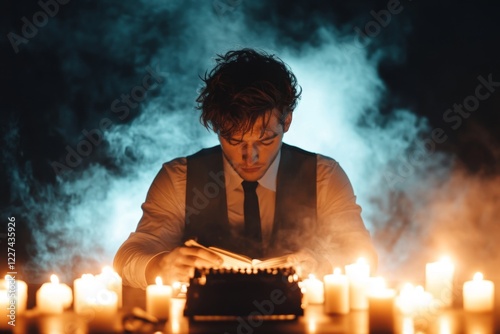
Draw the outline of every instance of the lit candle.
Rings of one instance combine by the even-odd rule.
[[[159,319],[168,319],[169,314],[170,310],[170,301],[172,293],[171,287],[167,285],[163,285],[160,277],[156,277],[156,284],[151,285],[147,286],[146,293],[146,311],[150,314],[154,316]]]
[[[319,280],[312,274],[310,274],[308,279],[305,279],[303,283],[303,287],[305,291],[305,297],[306,301],[310,304],[322,304],[324,301],[324,287],[323,282]]]
[[[349,279],[349,300],[350,308],[354,310],[366,310],[368,307],[367,292],[368,280],[369,282],[370,269],[369,265],[364,258],[359,258],[356,263],[350,264],[345,266],[345,270],[346,274]]]
[[[349,313],[349,282],[347,276],[341,274],[341,268],[335,268],[333,275],[325,275],[324,278],[325,300],[324,309],[325,313],[332,314],[345,314]]]
[[[0,289],[0,318],[1,316],[0,325],[0,330],[14,329],[12,328],[15,328],[7,323],[10,321],[10,309],[9,311],[10,302],[7,291],[2,285]]]
[[[26,311],[27,305],[27,284],[21,280],[17,280],[13,277],[9,275],[5,275],[5,279],[0,280],[0,291],[4,291],[7,297],[9,310],[14,310],[16,315],[22,314]],[[10,314],[10,311],[7,312]]]
[[[484,280],[482,273],[478,272],[473,276],[473,280],[465,282],[463,286],[463,303],[465,311],[476,312],[490,312],[493,310],[494,300],[494,285],[492,281]]]
[[[106,266],[102,269],[102,273],[96,276],[97,280],[101,282],[107,290],[113,291],[117,294],[118,300],[118,307],[121,308],[122,306],[122,279],[110,266]]]
[[[448,257],[444,257],[437,262],[429,263],[426,264],[426,284],[425,289],[434,296],[432,297],[438,300],[442,307],[450,307],[452,304],[452,291],[453,285],[454,265]]]
[[[59,280],[57,276],[53,274],[50,279],[51,279],[51,283],[44,283],[41,287],[36,294],[36,305],[39,312],[45,314],[58,314],[63,312],[65,308],[67,308],[71,305],[72,299],[72,291],[70,287],[65,284],[59,283]]]
[[[89,309],[89,305],[91,304],[93,299],[95,299],[98,292],[105,289],[102,282],[96,280],[95,276],[91,274],[83,274],[82,276],[74,281],[74,311],[78,314],[82,314]]]
[[[189,333],[189,322],[188,317],[184,317],[183,313],[185,306],[186,298],[171,298],[171,306],[169,322],[170,324],[170,331],[168,331],[168,327],[166,325],[167,332],[172,334]]]
[[[368,299],[369,329],[370,333],[392,333],[394,330],[394,310],[395,290],[386,288],[385,285],[385,281],[381,278],[376,278],[371,282],[368,294]]]
[[[404,285],[396,299],[396,305],[400,312],[405,315],[412,316],[417,315],[417,314],[421,315],[430,311],[433,298],[431,294],[425,291],[422,286],[418,286],[414,287],[412,284],[408,283]]]

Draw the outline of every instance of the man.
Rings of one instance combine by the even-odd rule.
[[[299,265],[304,272],[313,271],[318,275],[331,273],[333,266],[344,266],[362,256],[376,267],[377,257],[361,217],[350,182],[336,160],[284,144],[283,137],[291,125],[293,112],[301,93],[294,74],[278,57],[250,49],[243,49],[219,55],[216,67],[203,78],[204,86],[197,100],[202,123],[217,134],[220,144],[187,157],[178,158],[164,164],[152,184],[142,207],[143,215],[136,229],[118,250],[113,264],[127,285],[143,288],[157,276],[161,276],[164,282],[187,282],[195,267],[214,267],[221,264],[221,258],[201,248],[182,246],[186,240],[193,238],[205,246],[215,246],[256,258],[289,255],[290,264]]]

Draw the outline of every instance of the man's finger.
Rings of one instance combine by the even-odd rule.
[[[193,247],[181,247],[180,252],[184,255],[194,257],[196,257],[201,260],[197,264],[199,263],[203,265],[218,265],[222,264],[223,261],[221,257],[213,253],[201,248]],[[202,259],[205,262],[201,262]]]

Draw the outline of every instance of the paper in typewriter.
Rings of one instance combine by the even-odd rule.
[[[260,260],[258,259],[252,259],[244,255],[239,254],[231,252],[227,250],[211,246],[212,247],[206,247],[200,244],[194,240],[190,239],[185,242],[185,245],[189,247],[197,247],[202,248],[219,256],[223,259],[223,263],[220,267],[227,268],[261,268],[265,269],[268,268],[285,267],[290,266],[290,263],[287,261],[288,257],[287,255],[283,256]]]

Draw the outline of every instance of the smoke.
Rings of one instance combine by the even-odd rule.
[[[162,163],[216,143],[216,138],[200,126],[194,104],[200,76],[211,66],[214,55],[238,47],[257,47],[276,54],[290,65],[303,89],[303,96],[295,113],[291,129],[284,141],[337,159],[349,176],[363,210],[363,217],[374,238],[380,256],[380,273],[395,278],[419,279],[425,264],[445,252],[455,256],[464,267],[480,258],[485,271],[500,260],[493,243],[500,233],[493,223],[498,215],[499,179],[470,176],[455,162],[455,158],[430,147],[425,139],[431,129],[427,120],[402,107],[383,114],[379,108],[390,96],[378,72],[379,62],[404,52],[393,45],[377,47],[377,37],[361,48],[353,34],[316,14],[310,18],[309,30],[297,35],[286,18],[262,19],[268,2],[227,2],[226,8],[213,6],[217,2],[170,1],[121,2],[103,9],[87,2],[66,7],[21,52],[34,55],[51,52],[50,66],[44,73],[57,72],[59,85],[50,89],[61,98],[56,103],[44,105],[46,131],[56,142],[56,146],[44,147],[44,165],[52,170],[55,161],[65,166],[52,183],[39,182],[31,163],[16,163],[16,152],[22,143],[19,133],[23,119],[10,118],[4,137],[6,144],[3,157],[13,200],[8,212],[23,216],[32,236],[32,244],[27,245],[31,261],[24,267],[30,281],[42,281],[48,272],[56,272],[67,280],[110,263],[118,247],[136,227],[147,190]],[[68,158],[68,147],[79,154],[81,159]],[[101,142],[96,134],[93,143],[85,133],[102,133]],[[151,79],[150,86],[144,85],[145,78]],[[152,70],[157,76],[151,80]]]

